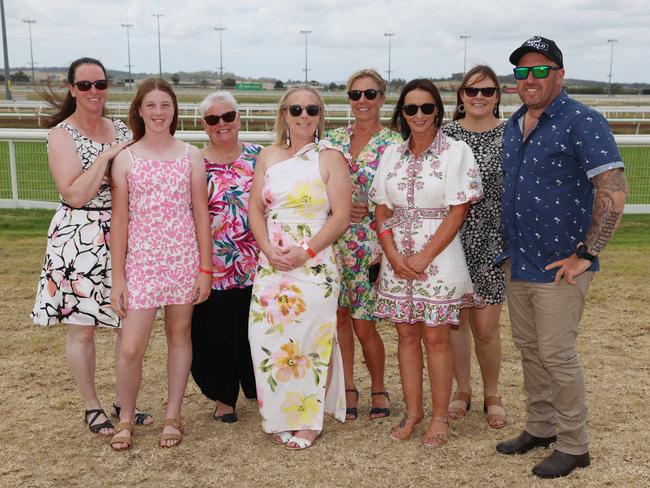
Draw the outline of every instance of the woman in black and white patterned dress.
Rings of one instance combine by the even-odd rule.
[[[68,72],[69,91],[61,103],[52,96],[45,95],[58,111],[45,124],[52,129],[48,135],[48,159],[51,172],[62,201],[54,215],[49,228],[46,252],[31,317],[36,325],[47,326],[62,323],[68,325],[67,352],[68,362],[85,402],[84,418],[91,431],[102,436],[110,436],[114,428],[101,406],[95,387],[95,328],[99,326],[119,330],[119,319],[110,307],[111,269],[108,242],[111,214],[111,193],[108,179],[110,162],[132,136],[124,122],[103,117],[108,85],[105,68],[97,59],[81,58],[72,63]],[[140,411],[140,423],[149,425],[153,420],[149,414]],[[116,398],[115,413],[119,413],[119,402]],[[119,333],[116,339],[116,349],[119,349]]]
[[[501,168],[504,126],[499,117],[500,88],[497,76],[490,67],[481,65],[473,68],[467,72],[457,92],[457,105],[452,122],[443,127],[443,132],[453,138],[466,142],[472,150],[480,169],[484,190],[484,198],[472,205],[464,225],[461,230],[461,239],[474,290],[484,300],[484,307],[463,310],[461,326],[449,335],[454,357],[454,366],[457,389],[449,406],[449,418],[454,419],[464,417],[471,404],[470,367],[471,348],[470,341],[470,328],[473,334],[476,352],[482,374],[484,393],[484,408],[489,426],[496,429],[502,428],[507,422],[498,389],[501,355],[499,319],[502,305],[505,299],[504,275],[502,269],[492,263],[502,249],[502,238],[500,228],[501,196],[503,189],[503,180]]]

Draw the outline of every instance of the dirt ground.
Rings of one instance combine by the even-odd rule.
[[[478,373],[474,364],[474,403],[467,419],[452,426],[449,444],[440,450],[426,450],[418,444],[424,428],[415,433],[413,440],[397,444],[388,439],[389,428],[399,419],[403,408],[396,356],[396,332],[387,324],[379,327],[387,346],[387,386],[392,395],[393,418],[371,422],[366,415],[370,405],[369,379],[357,347],[357,376],[360,393],[360,419],[343,424],[327,418],[323,435],[311,449],[292,453],[274,445],[261,430],[256,403],[241,398],[237,408],[240,421],[231,425],[212,420],[212,405],[190,380],[184,405],[185,439],[179,448],[164,450],[156,447],[165,401],[165,345],[162,327],[157,324],[145,361],[143,387],[137,404],[155,414],[155,425],[136,429],[134,449],[125,453],[112,452],[106,441],[90,433],[82,422],[82,401],[65,362],[65,327],[40,328],[30,325],[29,317],[44,247],[44,238],[0,237],[0,436],[3,454],[0,464],[0,486],[135,486],[139,487],[176,486],[184,487],[221,486],[249,487],[412,486],[531,487],[650,486],[650,422],[647,412],[650,388],[650,315],[648,311],[650,259],[646,250],[620,247],[605,251],[603,269],[593,283],[581,329],[579,347],[587,378],[592,466],[559,481],[537,480],[529,470],[549,452],[539,449],[525,455],[508,457],[495,453],[495,443],[520,433],[524,415],[521,369],[518,352],[513,348],[507,312],[502,315],[503,361],[501,391],[508,414],[508,425],[499,432],[488,428],[481,408],[482,398]],[[108,410],[114,396],[113,331],[101,330],[97,337],[97,381],[101,399]]]

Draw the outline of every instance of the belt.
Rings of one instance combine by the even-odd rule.
[[[406,223],[411,224],[417,220],[428,219],[443,219],[447,217],[449,213],[448,208],[429,208],[407,207],[396,207],[393,211],[393,215],[382,223],[380,230],[380,232],[397,226]]]
[[[63,201],[61,201],[61,205],[67,208],[69,208],[73,210],[96,211],[108,211],[112,210],[112,207],[94,207],[86,206],[78,207],[74,207],[70,205]]]

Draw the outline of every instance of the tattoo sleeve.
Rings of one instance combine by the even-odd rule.
[[[627,183],[622,168],[606,171],[592,178],[592,182],[596,189],[591,225],[586,235],[585,242],[589,253],[597,255],[601,252],[614,233],[620,222],[623,213],[625,201],[628,191]]]

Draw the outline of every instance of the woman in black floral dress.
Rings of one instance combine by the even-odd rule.
[[[102,436],[110,436],[113,432],[113,426],[101,406],[95,386],[95,328],[106,327],[119,331],[120,320],[110,308],[111,270],[108,244],[111,213],[111,192],[107,178],[110,162],[132,136],[124,122],[103,117],[103,113],[108,91],[107,74],[101,62],[91,58],[79,58],[70,65],[68,73],[68,91],[64,100],[59,102],[53,95],[45,93],[45,98],[55,107],[56,113],[45,123],[51,130],[48,135],[48,161],[52,175],[62,200],[52,219],[48,232],[47,247],[31,317],[36,325],[49,326],[60,323],[68,325],[66,351],[69,365],[85,402],[84,419],[91,431]],[[139,412],[137,423],[147,426],[154,421],[150,414]],[[120,405],[116,398],[113,413],[119,415]],[[116,342],[116,351],[119,347],[119,333]]]
[[[461,232],[461,239],[474,290],[484,300],[485,306],[463,310],[461,326],[449,335],[454,357],[454,366],[457,389],[449,405],[449,417],[454,420],[464,417],[471,404],[470,367],[470,328],[474,337],[475,348],[481,371],[484,391],[484,408],[489,426],[496,429],[502,428],[507,422],[498,389],[498,383],[501,360],[501,349],[499,320],[502,304],[505,299],[505,288],[503,270],[492,262],[501,251],[500,213],[503,182],[501,165],[504,126],[499,117],[500,88],[497,76],[490,67],[481,65],[473,68],[467,72],[457,92],[457,105],[452,122],[443,127],[443,132],[453,138],[466,142],[472,150],[480,169],[484,190],[484,198],[472,205]]]

